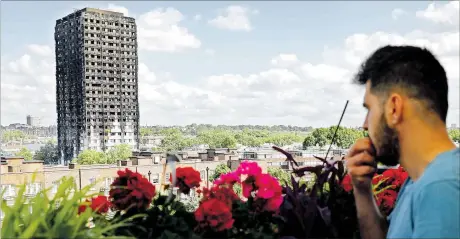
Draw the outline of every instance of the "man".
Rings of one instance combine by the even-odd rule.
[[[362,239],[405,238],[460,238],[460,214],[459,210],[460,192],[459,163],[460,151],[449,138],[446,127],[446,120],[448,108],[448,82],[445,71],[436,58],[428,50],[411,46],[386,46],[377,50],[365,61],[355,79],[356,83],[366,86],[364,105],[368,112],[363,126],[368,132],[369,137],[357,141],[352,147],[345,158],[348,171],[352,178],[361,235]],[[372,176],[376,170],[377,161],[389,166],[401,165],[408,173],[409,177],[399,193],[395,208],[387,220],[379,212],[372,194],[371,183]]]

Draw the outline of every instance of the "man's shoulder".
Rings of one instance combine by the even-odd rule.
[[[433,160],[431,164],[427,166],[424,173],[419,179],[417,183],[420,189],[430,184],[437,184],[446,181],[452,183],[452,181],[457,182],[460,180],[460,149],[456,147],[456,149],[445,152],[437,156],[435,160]]]

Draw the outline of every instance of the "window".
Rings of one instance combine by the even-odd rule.
[[[153,184],[155,184],[159,183],[159,174],[152,174],[151,177],[152,177],[151,180]]]
[[[109,189],[114,180],[114,178],[110,177],[106,177],[105,180],[105,188]]]
[[[25,194],[30,195],[35,195],[39,193],[41,189],[41,184],[39,183],[30,183],[26,185],[26,189]]]
[[[12,197],[16,196],[16,186],[14,185],[2,185],[2,192],[4,192],[3,196],[6,197]]]

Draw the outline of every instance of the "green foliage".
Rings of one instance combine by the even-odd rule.
[[[197,138],[197,142],[201,143],[202,144],[207,144],[211,148],[232,148],[236,147],[237,142],[234,136],[230,131],[219,130],[215,130],[213,131],[205,131],[198,133]]]
[[[336,126],[332,126],[328,128],[318,128],[314,130],[304,139],[303,144],[304,149],[313,146],[318,146],[322,147],[330,143],[332,140]],[[350,128],[340,127],[337,133],[335,145],[340,148],[348,148],[358,139],[365,136],[365,132],[363,131]]]
[[[449,136],[452,140],[453,141],[459,143],[460,143],[460,129],[450,129],[448,132]]]
[[[20,141],[21,141],[27,138],[27,135],[23,132],[19,130],[7,130],[3,131],[2,129],[2,142]]]
[[[154,150],[167,151],[178,151],[191,146],[195,144],[193,139],[185,137],[179,129],[169,128],[171,129],[165,129],[160,132],[161,135],[165,136],[161,143],[159,148],[154,149]]]
[[[8,206],[5,201],[2,201],[1,208],[5,216],[2,225],[1,238],[66,238],[73,239],[79,238],[83,239],[90,238],[101,238],[112,235],[114,230],[119,227],[127,225],[126,222],[114,221],[104,226],[98,225],[92,228],[87,227],[91,217],[95,223],[104,220],[98,220],[99,215],[97,215],[90,210],[87,210],[83,213],[77,216],[78,208],[82,200],[93,195],[87,193],[92,185],[86,187],[81,190],[77,190],[77,187],[73,178],[69,178],[63,177],[60,181],[60,185],[56,193],[52,199],[47,196],[49,189],[39,192],[35,197],[28,199],[24,193],[26,189],[24,184],[21,186],[12,206]],[[2,191],[1,196],[4,196]]]
[[[305,138],[303,142],[303,148],[305,149],[309,147],[315,146],[316,144],[316,139],[312,134],[308,134]]]
[[[15,155],[16,156],[22,157],[26,160],[31,160],[33,159],[33,155],[31,151],[24,147],[23,147],[19,150],[21,151],[16,152]]]
[[[115,163],[119,160],[125,160],[132,156],[132,150],[130,146],[126,144],[119,144],[110,149],[107,153],[107,163],[111,164]]]
[[[209,181],[212,182],[218,178],[223,174],[231,172],[231,169],[225,164],[218,164],[215,169],[213,174],[209,176]]]
[[[133,210],[129,210],[122,214],[119,212],[114,216],[120,220],[125,220],[128,218],[133,218],[132,224],[128,226],[118,228],[115,235],[131,236],[138,238],[148,239],[155,238],[200,238],[195,234],[193,233],[193,229],[197,224],[195,220],[193,212],[189,212],[183,203],[175,199],[177,197],[173,195],[172,200],[167,200],[168,196],[164,195],[160,195],[154,199],[149,209],[143,211]],[[141,214],[145,216],[142,217],[134,217]]]
[[[77,163],[80,164],[105,164],[108,162],[108,158],[106,154],[104,152],[100,152],[93,150],[83,150],[78,156],[76,160]]]
[[[50,141],[45,144],[47,145],[42,146],[39,150],[35,152],[35,154],[33,158],[35,160],[39,160],[44,162],[44,164],[54,164],[59,162],[59,155],[57,146]]]
[[[199,126],[195,125],[183,127],[164,128],[160,130],[156,127],[146,128],[141,128],[140,135],[142,142],[142,137],[150,135],[161,135],[165,136],[160,146],[153,149],[153,150],[164,151],[179,151],[185,148],[200,144],[205,144],[212,148],[235,148],[237,144],[252,147],[258,147],[265,143],[272,143],[281,146],[289,145],[296,142],[302,142],[303,137],[296,132],[276,131],[271,131],[267,130],[275,127],[260,127],[260,129],[254,129],[255,127],[242,128],[241,130],[237,130],[232,126],[215,126],[217,127],[203,125]],[[292,127],[293,131],[298,128],[305,130],[304,128]]]
[[[237,125],[233,126],[229,125],[222,125],[200,124],[190,124],[192,125],[180,126],[158,126],[140,127],[140,135],[158,135],[162,130],[175,128],[176,129],[180,129],[184,135],[196,136],[200,132],[207,131],[222,130],[234,132],[240,132],[245,130],[252,131],[278,132],[303,132],[303,133],[312,131],[314,129],[311,127],[306,127],[279,125],[270,126],[258,125]],[[147,134],[143,134],[144,131]]]
[[[80,153],[76,159],[76,163],[85,165],[90,164],[113,164],[120,160],[125,160],[132,156],[132,151],[130,146],[126,144],[119,144],[110,149],[108,152],[100,152],[93,150],[85,150]]]
[[[278,180],[282,186],[288,186],[292,187],[292,183],[291,176],[289,173],[282,169],[278,167],[269,167],[268,169],[268,173],[272,176],[278,179]]]

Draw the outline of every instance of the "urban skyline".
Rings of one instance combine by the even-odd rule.
[[[122,12],[138,20],[139,44],[139,97],[141,125],[187,125],[191,123],[221,125],[293,125],[317,127],[335,125],[346,99],[351,101],[343,122],[343,126],[360,126],[366,112],[361,108],[363,90],[350,84],[350,78],[366,55],[380,46],[388,43],[425,45],[436,54],[447,71],[450,82],[449,102],[450,106],[447,125],[458,124],[459,112],[458,1],[438,3],[417,2],[369,2],[349,3],[340,8],[340,13],[328,8],[325,3],[303,2],[284,4],[273,2],[262,4],[258,2],[233,3],[221,2],[193,5],[177,2],[156,2],[154,6],[145,3],[119,2],[115,4],[92,2],[78,3],[67,2],[53,3],[53,8],[46,5],[51,3],[12,2],[2,3],[2,43],[2,124],[6,125],[20,121],[28,114],[42,118],[42,125],[56,124],[54,65],[54,54],[51,30],[55,24],[48,24],[72,12],[74,8],[93,7]],[[49,14],[38,14],[40,8],[46,8]],[[363,23],[363,12],[371,16]],[[14,11],[24,12],[19,20]],[[314,25],[308,18],[315,18]],[[34,37],[23,37],[33,33]],[[338,18],[330,18],[330,13]]]

